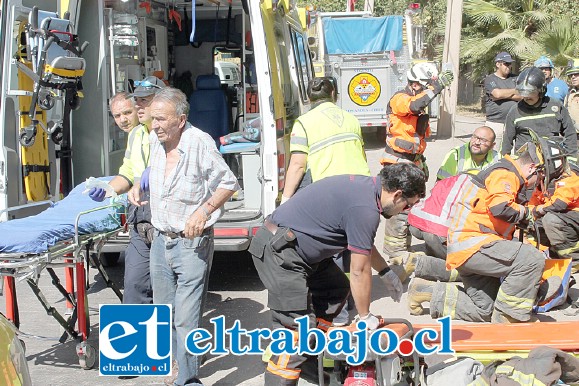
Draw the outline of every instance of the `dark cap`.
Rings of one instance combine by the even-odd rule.
[[[155,94],[156,92],[165,87],[165,83],[157,77],[153,76],[149,76],[140,81],[135,81],[134,84],[136,87],[132,95],[134,97],[144,97]]]
[[[497,54],[495,58],[495,62],[502,62],[511,63],[514,61],[510,54],[507,52],[502,52],[498,54]]]

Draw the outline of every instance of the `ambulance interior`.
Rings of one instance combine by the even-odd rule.
[[[194,42],[190,43],[192,8],[192,2],[150,2],[148,8],[131,1],[107,0],[104,4],[104,20],[109,36],[110,65],[109,70],[111,89],[109,97],[119,91],[130,91],[133,82],[147,75],[156,75],[184,92],[188,97],[190,104],[189,122],[212,136],[228,164],[238,177],[241,188],[226,205],[226,212],[221,221],[240,221],[253,219],[260,214],[261,200],[259,123],[259,108],[257,100],[257,82],[254,71],[249,18],[240,1],[225,2],[195,1],[195,27]],[[109,115],[109,169],[112,174],[121,162],[125,134],[118,130]]]

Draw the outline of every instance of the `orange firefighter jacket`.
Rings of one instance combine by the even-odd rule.
[[[452,221],[449,227],[448,240],[448,253],[446,261],[446,266],[448,270],[459,267],[484,245],[491,242],[501,240],[511,240],[517,223],[526,218],[528,209],[521,203],[526,201],[524,194],[527,188],[527,180],[523,177],[520,169],[509,155],[472,177],[464,185],[461,197],[454,206],[450,217]]]
[[[395,151],[400,153],[417,154],[423,154],[426,147],[425,138],[430,136],[429,115],[423,111],[435,96],[434,91],[427,89],[416,95],[412,95],[411,91],[407,88],[406,90],[398,92],[390,99],[387,111],[389,114],[389,128],[386,142],[389,147]],[[383,163],[390,163],[387,161],[380,161]]]
[[[572,174],[555,182],[555,189],[553,193],[550,197],[545,197],[542,195],[534,195],[529,204],[532,205],[536,205],[533,210],[537,212],[536,218],[550,212],[561,212],[569,210],[579,211],[579,175]]]

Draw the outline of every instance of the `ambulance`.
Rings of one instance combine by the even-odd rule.
[[[250,142],[221,145],[212,124],[200,128],[213,135],[225,159],[237,176],[241,188],[225,206],[225,213],[215,227],[215,249],[223,251],[245,251],[253,235],[279,203],[289,160],[289,136],[294,120],[309,109],[310,103],[306,94],[307,85],[314,75],[306,33],[305,14],[298,9],[294,0],[202,0],[178,2],[167,0],[147,1],[127,0],[55,1],[10,0],[2,2],[1,54],[3,66],[2,81],[5,91],[0,98],[2,127],[0,142],[0,222],[26,216],[46,208],[36,204],[56,201],[88,177],[115,175],[122,161],[127,135],[115,126],[107,103],[116,92],[130,92],[131,85],[149,75],[155,75],[186,92],[192,105],[205,97],[205,87],[196,87],[197,80],[217,77],[216,93],[224,92],[226,104],[225,133],[250,131],[255,134]],[[13,59],[22,47],[22,29],[28,21],[33,6],[63,15],[66,11],[79,40],[88,42],[82,53],[86,66],[79,89],[80,103],[69,111],[59,132],[66,140],[55,143],[46,124],[63,115],[59,108],[41,112],[43,121],[37,125],[34,154],[36,166],[24,167],[24,154],[31,151],[19,138],[28,122],[19,122],[19,118],[27,114],[28,106],[18,98],[30,94],[30,84],[18,84],[19,70]],[[216,62],[234,63],[241,77],[231,76],[223,85],[215,74]],[[190,121],[198,118],[190,115]]]

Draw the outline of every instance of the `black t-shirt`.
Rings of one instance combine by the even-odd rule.
[[[514,89],[516,85],[515,81],[516,81],[517,76],[510,73],[507,79],[502,79],[493,73],[487,76],[484,81],[484,87],[486,99],[485,107],[486,113],[486,118],[488,121],[495,122],[504,123],[507,115],[512,106],[514,106],[517,102],[513,100],[509,99],[493,100],[491,93],[495,89]]]
[[[371,177],[356,175],[339,175],[322,179],[300,190],[289,200],[274,211],[271,216],[271,221],[281,227],[289,227],[295,233],[297,242],[296,250],[303,259],[311,264],[319,262],[349,248],[353,253],[370,254],[380,220],[380,210],[381,183],[379,177]]]

